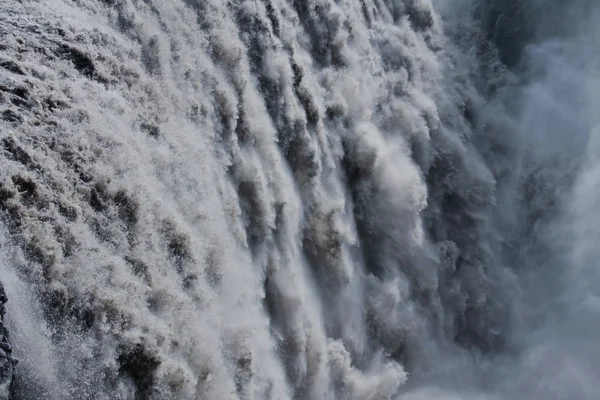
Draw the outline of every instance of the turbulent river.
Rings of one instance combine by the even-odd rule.
[[[0,0],[0,279],[7,293],[5,323],[16,360],[10,400],[214,400],[598,400],[600,390],[600,2],[590,0]],[[0,399],[8,399],[8,386],[0,386]]]

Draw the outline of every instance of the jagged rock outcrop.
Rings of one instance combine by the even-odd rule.
[[[12,348],[10,344],[9,335],[8,331],[4,325],[5,305],[8,300],[2,283],[0,283],[0,400],[10,400],[10,390],[14,374],[14,368],[17,362],[12,356]]]

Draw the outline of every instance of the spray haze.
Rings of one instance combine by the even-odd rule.
[[[14,399],[433,399],[595,399],[600,391],[594,378],[600,370],[595,340],[597,307],[596,234],[598,69],[595,51],[599,7],[590,2],[435,0],[180,1],[90,0],[41,2],[8,0],[0,3],[0,218],[2,229],[0,273],[10,299],[7,314],[15,355],[21,359],[13,385]]]

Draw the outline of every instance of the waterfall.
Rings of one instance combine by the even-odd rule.
[[[10,400],[224,399],[321,400],[529,400],[596,399],[600,393],[597,341],[600,286],[597,243],[600,183],[598,161],[600,65],[596,52],[600,6],[589,0],[137,0],[5,0],[0,3],[0,278],[7,292],[6,321],[17,360]]]

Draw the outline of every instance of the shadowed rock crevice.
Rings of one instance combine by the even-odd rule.
[[[72,62],[73,66],[84,76],[90,79],[95,80],[101,83],[108,83],[108,80],[98,72],[96,65],[90,56],[90,55],[78,48],[67,44],[64,44],[58,47],[57,52],[59,56]]]
[[[120,366],[119,371],[130,376],[136,387],[136,391],[135,400],[147,400],[152,393],[152,386],[154,379],[153,375],[155,371],[160,365],[160,361],[158,357],[150,352],[144,345],[138,343],[133,348],[122,351],[118,358],[118,362]]]

